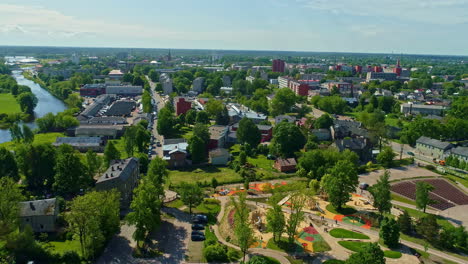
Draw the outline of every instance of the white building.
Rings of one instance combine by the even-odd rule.
[[[162,86],[163,92],[163,93],[167,95],[172,93],[173,91],[173,85],[172,80],[167,73],[162,73],[160,76],[159,80]]]
[[[204,89],[203,84],[204,86],[204,79],[203,77],[199,77],[197,78],[193,81],[193,83],[192,90],[198,93],[202,93]]]

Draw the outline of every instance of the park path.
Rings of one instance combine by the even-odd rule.
[[[247,252],[249,252],[248,259],[254,255],[261,255],[273,258],[277,260],[282,264],[290,264],[290,261],[286,258],[287,254],[285,253],[269,249],[256,248],[252,248]],[[221,203],[221,209],[217,217],[217,224],[213,226],[213,230],[219,241],[220,242],[225,245],[233,248],[237,250],[241,249],[237,246],[228,242],[222,237],[219,231],[219,225],[224,215],[225,211],[226,205],[229,201],[229,197],[218,197]]]

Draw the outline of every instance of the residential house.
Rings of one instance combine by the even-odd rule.
[[[242,105],[230,103],[226,105],[230,119],[231,124],[234,123],[238,122],[244,117],[245,117],[252,120],[253,122],[257,124],[263,121],[267,120],[267,116],[261,113],[258,113]]]
[[[52,144],[56,147],[58,147],[63,144],[67,144],[71,146],[75,149],[81,152],[86,152],[89,150],[91,150],[95,152],[102,152],[104,149],[105,145],[105,141],[103,138],[99,137],[57,137],[56,141]]]
[[[330,141],[331,139],[331,134],[329,129],[313,129],[312,128],[311,133],[316,136],[317,140],[322,141]]]
[[[445,152],[453,148],[452,144],[448,142],[444,142],[439,140],[422,136],[416,140],[416,148],[420,154],[425,155],[423,156],[428,156],[439,159],[443,159],[445,156]]]
[[[275,117],[275,124],[279,124],[280,123],[284,120],[285,120],[290,123],[295,123],[296,119],[294,116],[284,115],[280,115]]]
[[[227,165],[230,159],[230,154],[228,150],[224,148],[217,148],[210,151],[209,154],[210,163],[213,165]]]
[[[33,231],[37,233],[44,233],[55,232],[57,229],[56,221],[59,213],[59,209],[58,202],[55,197],[51,199],[39,200],[20,202],[19,205],[19,212],[20,224],[23,228],[27,225],[31,226]]]
[[[121,195],[120,200],[120,206],[125,209],[129,207],[132,200],[134,188],[137,186],[139,177],[139,164],[138,159],[132,157],[124,160],[112,160],[109,167],[105,173],[98,179],[95,186],[97,191],[105,191],[115,189],[119,191]]]
[[[334,125],[330,127],[330,128],[332,139],[342,139],[346,137],[356,137],[356,136],[369,138],[370,134],[366,129],[362,128],[362,124],[360,122],[348,120],[334,120]]]
[[[168,167],[172,168],[183,167],[189,165],[187,158],[188,154],[187,152],[188,144],[185,139],[165,139],[163,147],[163,159],[168,163]]]
[[[210,141],[208,146],[208,150],[209,149],[223,148],[225,145],[227,141],[227,136],[229,131],[229,127],[227,126],[218,125],[214,125],[207,128],[209,129],[210,137]]]
[[[334,142],[334,146],[341,152],[347,149],[356,153],[359,157],[360,161],[364,163],[370,161],[372,158],[372,145],[369,139],[362,137],[360,137],[352,138],[347,137],[343,139],[339,139]]]
[[[451,149],[451,155],[452,155],[457,158],[461,161],[468,162],[468,147],[458,147]]]
[[[266,142],[271,140],[273,131],[273,127],[269,125],[262,125],[257,124],[256,127],[260,130],[261,136],[261,142]],[[239,123],[236,123],[231,127],[231,131],[237,131],[237,130],[239,127]],[[230,134],[229,136],[231,136]]]
[[[183,97],[178,97],[174,98],[176,114],[179,116],[179,115],[184,114],[189,111],[192,107],[192,102],[187,99],[189,98]]]
[[[198,93],[202,93],[204,89],[204,86],[203,88],[205,78],[201,77],[197,77],[199,78],[194,79],[193,83],[192,90]]]
[[[293,158],[281,159],[283,158],[279,158],[275,160],[274,167],[277,170],[281,172],[291,172],[296,170],[296,168],[297,164],[295,159]]]
[[[74,129],[74,136],[79,137],[102,137],[106,139],[116,139],[121,137],[124,133],[124,126],[120,125],[80,125],[80,126]]]
[[[429,105],[417,104],[409,103],[405,103],[400,106],[401,113],[406,114],[412,114],[416,115],[418,114],[427,115],[431,115],[442,116],[446,108],[445,106],[439,105]]]

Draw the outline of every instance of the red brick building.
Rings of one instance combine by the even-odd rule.
[[[184,114],[189,111],[192,107],[192,102],[186,100],[186,98],[182,97],[178,97],[174,99],[176,103],[175,102],[176,114],[178,116]]]
[[[302,96],[308,96],[309,89],[309,85],[307,83],[303,83],[298,81],[294,81],[292,79],[289,83],[289,88],[297,94],[297,95]]]
[[[272,70],[274,72],[284,72],[285,70],[285,62],[283,60],[279,59],[275,59],[274,61],[273,59]]]
[[[396,73],[398,77],[399,76],[400,76],[402,72],[402,69],[400,65],[400,60],[398,59],[396,67],[393,69],[393,73]]]
[[[294,158],[290,158],[286,159],[279,158],[275,161],[274,165],[275,169],[276,169],[281,172],[289,172],[294,171],[296,170],[296,166],[297,164],[295,159]]]

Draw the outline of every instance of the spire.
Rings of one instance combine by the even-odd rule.
[[[169,48],[168,55],[168,61],[171,61],[171,51]]]
[[[398,58],[396,67],[399,68],[400,68],[400,58],[399,60]]]

